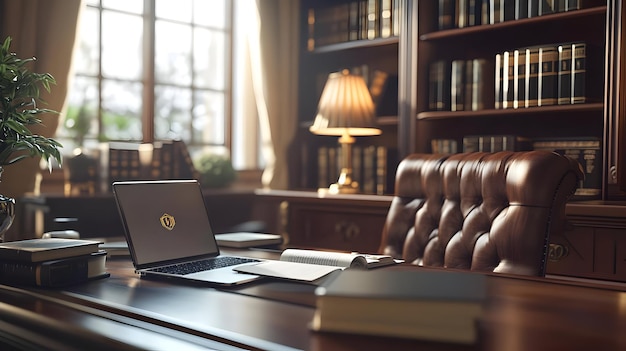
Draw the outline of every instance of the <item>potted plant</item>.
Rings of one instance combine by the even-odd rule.
[[[32,72],[26,67],[28,63],[34,61],[35,57],[24,59],[20,58],[10,51],[11,38],[7,37],[0,48],[0,180],[3,168],[29,157],[44,157],[48,162],[50,172],[52,168],[52,158],[61,164],[62,160],[60,149],[62,145],[53,139],[38,135],[32,133],[28,126],[43,123],[39,116],[46,113],[58,113],[49,109],[41,108],[37,105],[45,103],[40,98],[41,87],[50,93],[50,86],[56,83],[52,75],[45,73],[38,73]],[[4,196],[0,195],[0,242],[4,240],[4,234],[13,222],[15,200]]]
[[[200,176],[200,182],[203,187],[212,188],[221,188],[230,185],[236,178],[236,173],[230,159],[224,156],[212,154],[205,154],[200,156],[195,163]]]

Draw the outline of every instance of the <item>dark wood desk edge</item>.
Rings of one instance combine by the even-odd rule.
[[[57,290],[19,287],[4,285],[0,285],[1,291],[14,293],[55,304],[83,313],[110,320],[134,327],[148,330],[180,340],[202,345],[202,340],[212,341],[237,347],[248,350],[265,350],[292,351],[298,349],[226,330],[208,326],[202,326],[202,329],[188,323],[157,313],[92,297],[86,295],[63,290]],[[17,311],[19,315],[24,315],[22,311]]]
[[[163,331],[172,333],[173,337],[206,338],[217,341],[260,349],[293,349],[269,342],[263,347],[259,344],[253,344],[258,340],[253,337],[221,330],[214,330],[207,326],[195,326],[177,319],[173,315],[168,317],[158,314],[105,301],[91,297],[87,294],[75,293],[72,289],[60,290],[25,289],[0,286],[0,290],[12,289],[18,292],[24,291],[35,299],[52,303],[65,305],[88,314],[94,314],[123,321],[130,320],[130,326],[146,326],[154,331]],[[540,291],[554,291],[548,295],[559,296],[563,290],[552,290],[552,286],[556,287],[561,286],[565,288],[572,287],[570,296],[592,296],[618,300],[619,293],[613,289],[603,285],[566,281],[549,278],[517,276],[489,273],[489,280],[497,289],[493,292],[495,299],[501,302],[507,301],[509,293],[521,290],[523,296],[531,296]],[[345,343],[333,344],[334,340],[347,340],[359,343],[360,337],[354,336],[332,336],[311,334],[309,342],[332,341],[332,345],[346,345]],[[126,282],[129,277],[115,276],[92,284],[116,284],[114,280]],[[421,267],[407,265],[395,266],[398,269],[430,269]],[[260,290],[255,298],[266,299],[264,291]],[[116,275],[129,274],[127,270],[121,271]],[[487,322],[499,324],[500,319]],[[216,291],[227,295],[229,291]],[[617,338],[607,342],[620,342]],[[394,338],[395,342],[403,342]],[[74,289],[79,292],[84,289]],[[140,279],[131,277],[131,280]],[[406,341],[410,346],[410,341]]]

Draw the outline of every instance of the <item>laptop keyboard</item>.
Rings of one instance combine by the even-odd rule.
[[[203,260],[183,263],[150,269],[152,271],[171,274],[183,275],[220,268],[237,265],[243,263],[260,262],[259,260],[250,258],[238,257],[222,256]]]

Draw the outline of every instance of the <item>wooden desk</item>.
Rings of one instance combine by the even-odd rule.
[[[577,286],[572,283],[547,279],[489,276],[489,300],[486,317],[480,321],[479,344],[469,346],[363,336],[316,333],[309,331],[308,326],[314,312],[313,285],[271,281],[256,283],[234,289],[217,290],[209,287],[176,285],[167,282],[137,279],[128,258],[114,258],[107,261],[112,277],[62,290],[25,289],[0,286],[0,342],[9,334],[42,344],[48,349],[79,349],[87,347],[92,350],[105,349],[187,349],[202,348],[227,349],[225,345],[252,349],[275,350],[395,350],[399,349],[442,350],[626,350],[626,292],[621,292],[622,286]],[[246,251],[251,256],[271,258],[276,255],[259,251]],[[414,267],[398,267],[393,269],[421,269]]]

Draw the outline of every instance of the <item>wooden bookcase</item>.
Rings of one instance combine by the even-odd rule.
[[[384,72],[387,77],[377,110],[378,127],[382,130],[382,135],[371,137],[358,137],[355,146],[355,168],[359,167],[364,171],[356,171],[357,181],[365,187],[366,159],[376,162],[372,147],[385,150],[387,155],[386,166],[387,173],[393,172],[397,166],[398,152],[396,140],[397,130],[397,96],[399,36],[390,29],[389,34],[375,33],[372,39],[366,38],[367,34],[361,31],[366,22],[352,24],[360,31],[351,38],[348,31],[349,17],[354,19],[360,5],[367,5],[368,1],[358,1],[344,0],[337,1],[325,0],[321,1],[303,0],[301,4],[301,16],[299,84],[298,91],[299,100],[298,117],[299,124],[290,159],[290,189],[312,190],[329,185],[337,180],[331,171],[320,169],[320,151],[338,148],[337,137],[313,135],[308,129],[315,117],[320,96],[329,73],[336,72],[348,69],[355,73],[363,73],[367,83],[371,85],[375,72]],[[382,190],[365,190],[364,193],[383,193],[387,194],[392,192],[393,174],[386,174]],[[385,3],[389,6],[401,4],[396,0],[376,0],[377,4]],[[337,167],[336,162],[325,160],[326,167]],[[320,175],[320,170],[328,175],[326,182]],[[314,18],[316,22],[310,25],[310,21]]]
[[[462,148],[464,135],[514,135],[531,141],[543,138],[579,139],[592,138],[600,140],[601,154],[595,165],[600,168],[602,183],[596,199],[614,200],[623,198],[625,185],[623,172],[618,165],[625,155],[619,137],[624,127],[622,106],[624,99],[624,59],[619,51],[624,42],[622,23],[624,12],[621,0],[581,1],[581,9],[497,23],[445,29],[438,28],[438,1],[406,2],[403,8],[407,13],[407,28],[401,37],[399,56],[408,58],[399,62],[400,82],[400,101],[407,100],[409,104],[400,104],[398,130],[404,135],[398,135],[402,150],[409,152],[431,152],[431,140],[436,139],[453,139]],[[585,103],[497,109],[495,105],[496,54],[529,47],[561,45],[572,42],[587,43],[589,57],[595,56],[595,61],[588,59],[586,67],[588,99]],[[438,60],[451,61],[483,58],[486,64],[484,109],[473,111],[433,111],[429,106],[429,67]]]
[[[312,12],[332,17],[339,27],[348,28],[351,3],[367,4],[371,1],[323,1],[301,0],[301,26],[298,131],[290,154],[291,189],[314,190],[320,186],[318,151],[320,147],[337,147],[336,138],[312,135],[308,129],[314,119],[319,98],[328,73],[365,65],[372,71],[381,70],[398,77],[397,94],[397,113],[379,115],[378,121],[383,132],[382,136],[357,138],[357,146],[383,146],[394,152],[394,160],[388,166],[386,183],[393,184],[394,166],[405,156],[414,152],[432,153],[431,142],[435,139],[451,139],[457,142],[458,149],[462,151],[463,137],[471,135],[513,135],[531,141],[543,138],[557,138],[568,139],[593,138],[600,141],[601,148],[596,165],[601,173],[600,193],[593,199],[618,200],[626,198],[626,173],[617,165],[625,163],[626,153],[620,143],[626,129],[622,107],[626,99],[622,85],[626,76],[623,51],[624,37],[622,21],[625,12],[621,0],[581,0],[582,9],[490,24],[475,25],[462,28],[438,29],[439,1],[392,0],[392,6],[398,8],[393,19],[398,27],[397,35],[372,39],[351,39],[347,32],[319,45],[312,45],[310,39],[317,36],[310,28],[325,27],[326,32],[336,30],[331,20],[317,17],[313,27],[309,21]],[[590,82],[595,76],[597,83],[587,85],[588,94],[597,96],[585,103],[521,108],[495,109],[495,54],[528,47],[560,45],[571,42],[585,42],[597,60],[588,60],[586,75]],[[429,68],[436,60],[448,61],[469,59],[484,59],[484,108],[476,111],[433,111],[429,106]],[[394,190],[388,186],[385,193],[389,194]]]

